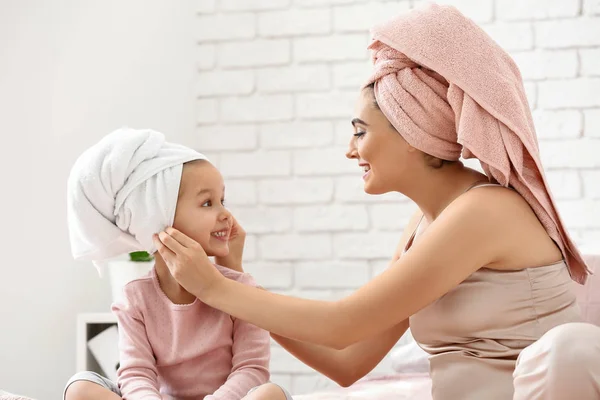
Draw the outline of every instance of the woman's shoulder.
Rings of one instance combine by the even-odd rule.
[[[460,223],[471,231],[486,234],[482,235],[473,235],[472,239],[475,245],[483,240],[490,240],[497,241],[500,245],[495,247],[498,253],[493,264],[503,268],[512,268],[536,265],[541,265],[549,261],[555,261],[561,256],[560,252],[537,217],[527,201],[516,190],[498,185],[473,188],[454,201],[448,208],[448,214],[453,214],[458,218],[447,218],[455,224]]]
[[[485,222],[488,218],[493,219],[512,220],[521,216],[525,213],[529,213],[533,215],[533,211],[526,200],[515,190],[511,188],[498,185],[487,185],[473,187],[455,200],[448,208],[448,212],[456,212],[460,213],[473,214],[475,218],[471,218],[476,221],[482,218]]]
[[[431,236],[435,233],[436,240],[443,240],[445,248],[468,248],[470,253],[480,253],[486,259],[493,258],[506,247],[506,237],[515,229],[516,221],[526,213],[525,207],[526,203],[520,196],[510,189],[499,186],[486,186],[471,189],[452,201],[428,227],[422,236],[421,241],[425,240],[427,236]]]

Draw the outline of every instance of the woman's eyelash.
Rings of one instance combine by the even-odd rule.
[[[357,132],[352,136],[359,137],[360,137],[366,133],[367,132]]]

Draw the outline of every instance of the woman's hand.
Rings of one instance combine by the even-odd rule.
[[[201,245],[181,232],[171,227],[153,237],[154,241],[159,253],[164,260],[171,274],[180,285],[188,291],[200,299],[208,295],[208,292],[218,286],[221,281],[225,279],[218,271],[211,262]]]
[[[229,253],[226,257],[215,257],[215,263],[243,273],[242,260],[246,236],[246,232],[233,216],[231,220],[232,225],[228,241]]]

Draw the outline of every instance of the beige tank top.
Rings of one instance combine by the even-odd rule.
[[[430,372],[432,380],[433,400],[509,400],[513,398],[513,384],[512,375],[518,355],[526,347],[538,339],[551,328],[564,323],[580,321],[581,317],[576,301],[574,285],[565,263],[560,262],[550,265],[513,271],[504,271],[481,268],[452,290],[418,312],[410,318],[410,327],[415,340],[430,356]],[[405,250],[411,247],[420,223],[408,242]],[[494,184],[485,184],[472,187],[490,186]]]

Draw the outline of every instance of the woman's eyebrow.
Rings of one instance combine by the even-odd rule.
[[[354,127],[358,124],[365,126],[370,126],[367,123],[362,120],[358,118],[353,118],[351,122]]]

